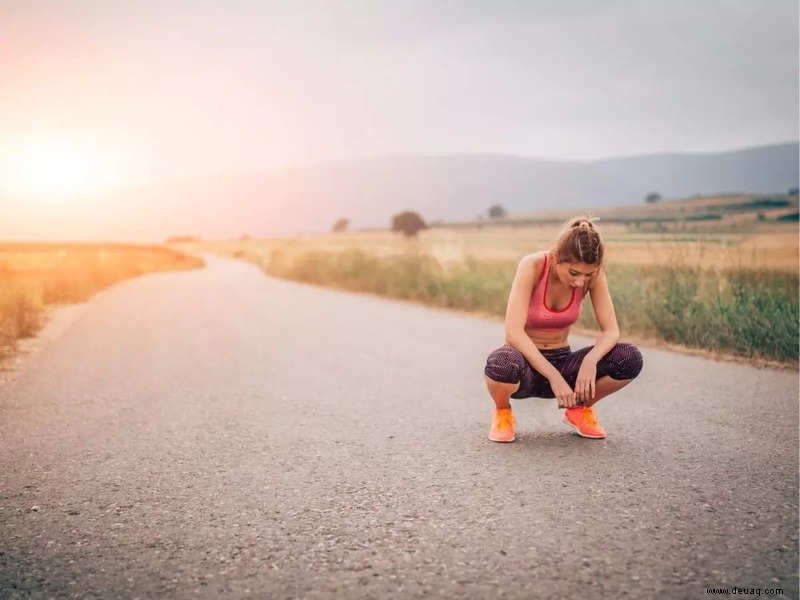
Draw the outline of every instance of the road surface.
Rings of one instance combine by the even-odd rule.
[[[150,275],[125,282],[96,296],[72,325],[34,357],[15,380],[0,386],[0,598],[383,598],[387,597],[560,598],[584,595],[603,598],[707,598],[706,588],[782,588],[784,597],[798,597],[798,373],[754,368],[643,347],[645,365],[638,380],[597,406],[609,437],[602,441],[582,439],[563,426],[553,400],[515,400],[518,442],[498,445],[486,439],[493,407],[481,379],[486,355],[502,343],[502,324],[415,305],[270,279],[252,265],[211,257],[205,270]],[[574,337],[573,349],[591,341]]]

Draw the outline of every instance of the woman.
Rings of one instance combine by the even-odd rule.
[[[603,265],[604,246],[601,236],[590,218],[578,216],[568,222],[551,249],[525,256],[521,259],[510,291],[505,320],[506,344],[489,355],[485,369],[485,381],[496,408],[488,439],[498,442],[513,442],[515,437],[510,398],[540,397],[558,399],[558,408],[565,408],[564,421],[584,437],[599,439],[607,437],[597,420],[593,405],[602,398],[622,388],[638,375],[642,367],[642,355],[634,345],[619,342],[619,331]],[[601,332],[594,345],[571,352],[567,341],[570,327],[579,318],[582,301],[588,291]]]

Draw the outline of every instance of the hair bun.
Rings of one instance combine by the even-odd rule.
[[[589,212],[574,216],[565,221],[562,230],[555,243],[556,254],[558,262],[584,262],[588,264],[603,264],[603,242],[600,232],[594,224],[600,219]]]
[[[592,230],[596,229],[594,228],[593,218],[579,218],[574,221],[572,225],[573,228]]]
[[[591,224],[585,219],[578,219],[580,220],[576,220],[573,224],[572,227],[582,229],[591,227]]]

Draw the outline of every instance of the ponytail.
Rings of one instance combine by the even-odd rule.
[[[588,215],[571,218],[566,222],[553,247],[552,257],[559,262],[582,262],[588,264],[596,264],[603,265],[604,251],[604,243],[595,223],[599,218]]]

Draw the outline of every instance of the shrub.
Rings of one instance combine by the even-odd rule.
[[[491,206],[488,210],[488,216],[493,219],[502,218],[507,215],[507,211],[499,204],[496,204]]]
[[[416,236],[419,231],[429,227],[418,213],[410,211],[406,211],[395,215],[392,218],[391,231],[401,231],[407,237]]]
[[[333,224],[332,231],[335,233],[340,233],[346,231],[349,224],[349,219],[344,218],[340,218]]]

